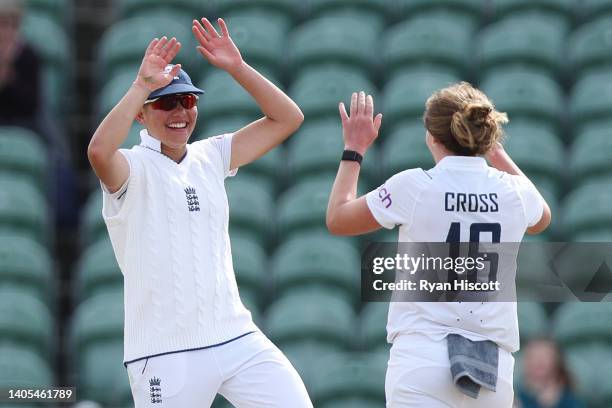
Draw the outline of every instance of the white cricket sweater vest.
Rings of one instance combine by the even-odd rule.
[[[385,228],[393,228],[399,224],[399,242],[445,242],[452,223],[459,223],[461,241],[467,243],[472,223],[494,223],[500,226],[500,242],[520,242],[527,228],[538,222],[542,215],[544,201],[532,183],[525,177],[511,175],[488,166],[484,158],[476,157],[448,156],[438,162],[436,166],[428,171],[418,168],[404,171],[393,176],[380,187],[366,196],[368,206],[376,220]],[[511,353],[519,349],[519,338],[516,302],[391,302],[389,310],[387,329],[389,343],[399,334],[420,332],[440,341],[449,333],[456,333],[473,340],[492,340]],[[479,198],[479,206],[483,206],[483,210],[471,211],[467,204],[456,204],[451,198],[475,196]],[[489,233],[482,241],[491,243]]]
[[[125,333],[124,338],[124,361],[128,362],[152,355],[216,345],[258,329],[252,321],[251,315],[240,300],[233,269],[228,227],[228,204],[224,184],[225,177],[234,175],[235,171],[229,171],[232,133],[192,143],[187,146],[187,154],[178,164],[160,152],[160,142],[142,130],[141,135],[142,143],[129,150],[119,150],[129,161],[130,175],[124,187],[110,195],[103,185],[103,213],[117,261],[124,276]]]

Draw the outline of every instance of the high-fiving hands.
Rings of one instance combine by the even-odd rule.
[[[171,70],[165,69],[177,54],[181,47],[181,43],[177,41],[174,37],[169,40],[165,36],[160,39],[155,39],[151,41],[147,49],[139,70],[135,84],[143,87],[152,92],[169,84],[180,71],[181,65],[179,64],[174,65]]]
[[[231,74],[242,65],[243,61],[241,54],[231,38],[225,21],[221,18],[218,19],[218,23],[221,29],[221,34],[219,34],[207,18],[201,18],[202,25],[198,20],[193,20],[193,25],[192,30],[200,45],[196,49],[213,65],[218,68],[222,69]]]
[[[373,117],[374,107],[373,99],[371,95],[367,95],[363,91],[351,94],[350,117],[347,113],[343,102],[339,103],[339,108],[343,129],[343,134],[345,149],[356,151],[363,156],[367,150],[378,136],[378,134],[382,121],[382,114],[380,113]]]

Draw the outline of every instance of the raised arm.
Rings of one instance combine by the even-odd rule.
[[[218,23],[221,29],[220,35],[206,17],[202,19],[202,24],[194,19],[192,30],[199,43],[198,50],[211,64],[227,72],[251,95],[262,111],[265,116],[243,128],[235,133],[232,140],[232,151],[230,168],[236,168],[252,162],[282,142],[298,129],[304,118],[302,113],[298,106],[282,91],[245,62],[230,36],[227,26],[223,19],[218,19]]]
[[[135,81],[120,101],[108,114],[97,128],[89,144],[87,152],[91,166],[98,177],[111,193],[117,191],[129,177],[129,166],[126,159],[118,150],[127,137],[133,122],[151,92],[168,84],[180,70],[180,64],[175,65],[169,72],[164,70],[180,50],[181,44],[173,37],[170,41],[164,36],[161,40],[156,39],[152,40],[147,49]]]
[[[486,158],[492,166],[498,170],[514,175],[518,175],[527,178],[526,176],[514,162],[499,142],[486,154]],[[537,234],[542,232],[550,225],[551,219],[551,211],[549,206],[544,200],[544,207],[541,219],[534,225],[526,230],[528,234]]]
[[[326,223],[329,231],[336,235],[357,235],[381,229],[381,225],[375,219],[367,205],[365,196],[357,198],[357,188],[360,169],[360,164],[354,161],[341,161],[339,168],[329,199],[326,217]],[[363,156],[377,137],[382,121],[382,113],[373,117],[374,108],[373,98],[361,91],[359,94],[353,93],[351,99],[350,118],[347,113],[344,104],[340,103],[339,107],[343,130],[345,149],[355,151]]]

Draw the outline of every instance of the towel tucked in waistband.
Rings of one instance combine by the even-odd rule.
[[[454,382],[461,392],[473,398],[477,398],[482,387],[495,392],[498,375],[498,345],[491,341],[473,341],[457,334],[448,334],[447,339],[451,373]]]

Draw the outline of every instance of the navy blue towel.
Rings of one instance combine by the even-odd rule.
[[[481,387],[494,391],[496,390],[498,367],[498,345],[491,341],[473,341],[457,334],[448,334],[447,339],[451,373],[454,382],[461,392],[473,398],[477,398]]]

